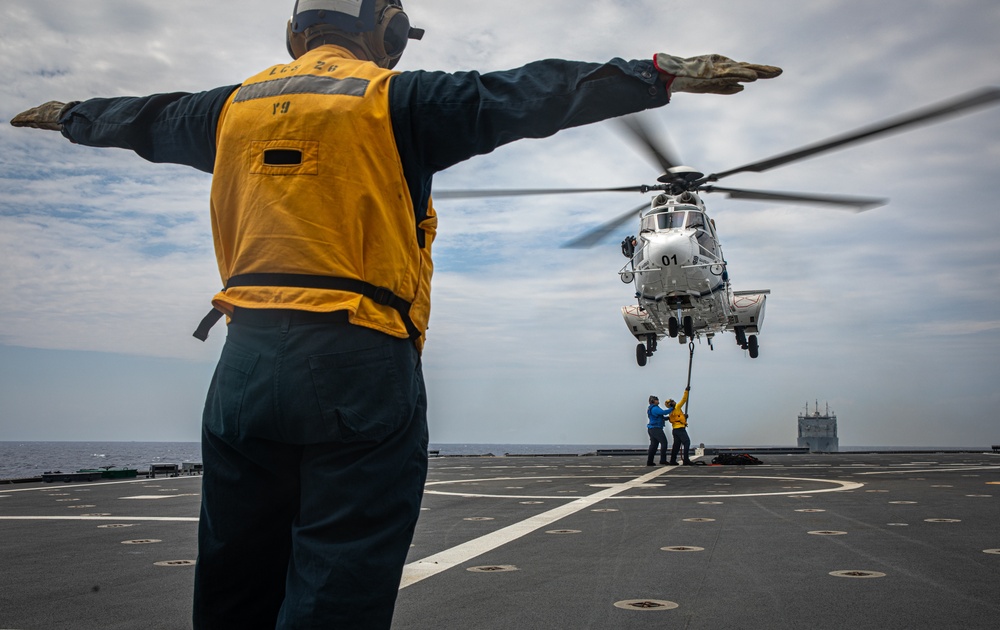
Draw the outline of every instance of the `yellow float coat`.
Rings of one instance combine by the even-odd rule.
[[[418,224],[395,142],[389,111],[389,82],[395,73],[353,58],[337,46],[321,46],[289,64],[275,66],[245,81],[228,101],[220,117],[217,132],[217,153],[211,197],[211,215],[216,256],[224,285],[244,274],[297,274],[284,278],[319,277],[345,278],[384,288],[411,305],[408,312],[422,344],[430,311],[431,249],[438,220],[430,205],[425,218]],[[294,280],[285,286],[230,286],[213,297],[213,306],[231,316],[234,307],[296,309],[315,312],[348,311],[350,323],[404,338],[415,335],[397,309],[355,291],[301,286]]]
[[[673,429],[685,428],[687,425],[687,418],[683,410],[683,408],[688,398],[689,390],[685,390],[685,392],[681,399],[675,406],[668,418],[668,419]]]

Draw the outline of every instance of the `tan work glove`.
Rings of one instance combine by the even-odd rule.
[[[771,66],[738,62],[720,55],[704,55],[688,58],[681,58],[658,52],[654,57],[654,64],[665,80],[671,93],[676,92],[725,94],[732,94],[742,91],[744,87],[741,83],[776,77],[782,73],[782,68]]]
[[[50,101],[37,107],[32,108],[17,115],[10,121],[11,125],[17,127],[26,127],[59,131],[63,128],[59,121],[64,110],[68,107],[77,103],[68,104],[57,101]]]

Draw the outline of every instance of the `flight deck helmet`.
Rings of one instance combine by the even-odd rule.
[[[286,29],[286,43],[289,54],[295,59],[314,47],[327,43],[340,45],[384,68],[393,68],[401,56],[409,39],[421,39],[424,33],[423,29],[412,28],[400,0],[297,0]]]

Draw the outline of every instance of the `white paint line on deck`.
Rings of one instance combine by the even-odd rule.
[[[0,489],[0,495],[7,495],[8,493],[25,492],[45,492],[60,489],[72,489],[104,486],[116,484],[128,484],[145,483],[147,484],[159,482],[179,483],[188,480],[197,480],[199,481],[203,478],[199,475],[189,475],[169,478],[145,478],[128,480],[108,481],[104,481],[93,483],[87,483],[73,482],[71,486],[67,482],[63,482],[58,485],[37,486],[28,488],[4,489]]]
[[[200,517],[138,517],[116,516],[0,516],[0,520],[36,520],[61,521],[65,520],[76,521],[152,521],[175,522],[197,522]]]
[[[946,468],[946,467],[926,469],[911,469],[880,471],[857,473],[859,475],[889,475],[894,474],[899,475],[904,474],[927,473],[954,472],[966,472],[978,470],[993,471],[1000,469],[998,466],[964,466],[960,468]]]
[[[566,504],[430,556],[405,565],[399,589],[403,589],[418,582],[461,564],[582,510],[615,495],[641,485],[665,473],[678,468],[662,467],[642,476],[572,501]]]

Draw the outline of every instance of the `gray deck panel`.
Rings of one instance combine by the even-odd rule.
[[[468,628],[525,630],[535,628],[716,628],[723,626],[774,628],[995,628],[1000,614],[1000,556],[983,551],[1000,548],[1000,458],[996,454],[908,454],[768,455],[762,467],[706,466],[670,468],[651,481],[653,487],[629,489],[399,591],[394,629]],[[41,629],[119,628],[178,629],[189,628],[193,567],[155,567],[154,561],[195,559],[200,477],[182,477],[119,483],[63,483],[0,487],[0,517],[111,514],[108,520],[0,520],[0,628]],[[652,472],[640,456],[561,458],[503,457],[432,459],[429,482],[462,480],[459,484],[429,484],[428,489],[504,496],[500,498],[426,494],[409,561],[419,560],[605,489],[600,484],[622,483]],[[677,602],[674,610],[622,610],[613,604],[626,598]],[[855,579],[830,576],[836,570],[881,571],[885,578]],[[515,565],[517,571],[472,573],[468,566]],[[863,483],[863,487],[848,491],[816,492],[833,486],[829,481]],[[125,517],[183,517],[182,521],[136,521]],[[665,546],[703,546],[704,551],[662,551]],[[122,499],[127,496],[165,494],[169,499]],[[159,543],[124,545],[122,540],[159,539]],[[847,532],[838,536],[808,534],[820,530]],[[683,520],[696,517],[716,519],[707,523]],[[98,527],[114,523],[131,525],[123,528]],[[959,522],[929,522],[924,519],[954,519]],[[579,533],[546,533],[552,530],[575,530]]]

